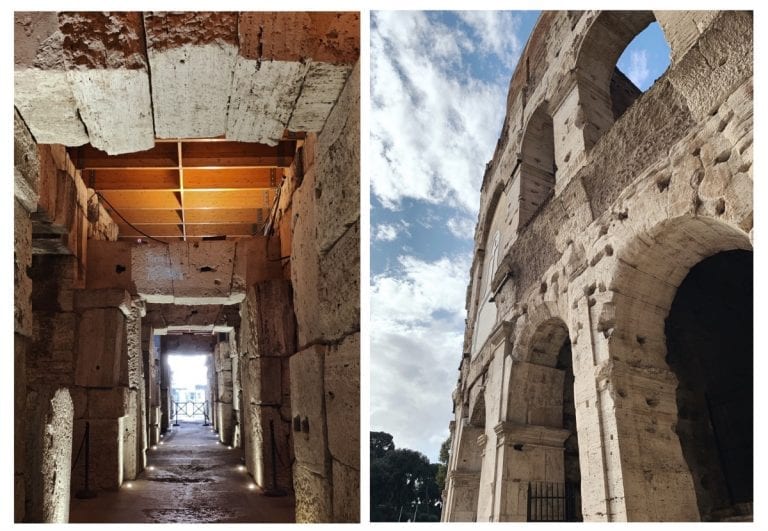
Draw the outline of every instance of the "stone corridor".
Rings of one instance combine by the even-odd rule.
[[[360,16],[354,12],[14,12],[14,521],[34,523],[101,522],[359,522],[360,271]],[[174,355],[205,355],[207,372],[192,389],[181,389],[169,361]],[[173,427],[174,400],[190,400],[204,405],[214,431],[189,424]],[[81,444],[89,425],[89,486],[98,497],[80,500],[74,496],[83,486]],[[267,498],[263,492],[276,486],[287,495]]]
[[[242,452],[220,443],[213,429],[198,422],[180,421],[178,427],[171,427],[160,443],[148,452],[147,467],[135,480],[124,483],[118,491],[101,493],[94,499],[77,499],[75,494],[82,486],[82,464],[78,465],[74,477],[70,516],[70,523],[245,523],[249,522],[286,523],[294,521],[294,498],[289,494],[279,497],[267,497],[263,488],[257,486],[247,473]]]

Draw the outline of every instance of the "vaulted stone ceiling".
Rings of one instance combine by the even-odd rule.
[[[86,144],[112,155],[148,150],[155,146],[156,139],[221,138],[276,146],[289,132],[319,132],[359,54],[359,15],[355,13],[229,13],[189,12],[183,13],[127,12],[117,13],[21,12],[15,14],[15,105],[38,143],[78,146]]]

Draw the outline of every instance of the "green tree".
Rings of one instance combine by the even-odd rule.
[[[437,463],[436,482],[441,492],[445,489],[445,481],[447,473],[447,466],[449,457],[451,442],[451,435],[449,435],[447,439],[442,443],[439,454],[439,465]]]
[[[408,449],[396,449],[391,435],[383,432],[372,432],[371,440],[371,521],[439,521],[441,509],[441,491],[436,482],[437,465],[430,463],[428,458],[419,452]]]

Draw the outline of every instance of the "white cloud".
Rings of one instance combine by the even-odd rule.
[[[515,33],[519,28],[519,22],[514,13],[494,11],[463,11],[458,13],[459,17],[471,28],[474,38],[479,40],[480,48],[496,55],[511,69],[515,67],[522,49],[520,40]]]
[[[394,225],[386,224],[377,225],[375,234],[374,239],[378,241],[392,241],[396,239],[398,234],[397,229]]]
[[[429,262],[411,256],[399,257],[399,272],[373,276],[371,291],[371,430],[391,432],[397,446],[421,450],[436,462],[440,444],[448,435],[447,425],[451,418],[451,393],[458,377],[457,368],[462,348],[465,295],[471,254]]]
[[[479,190],[486,162],[491,158],[504,115],[507,80],[497,84],[480,81],[471,77],[463,54],[484,46],[504,54],[512,62],[513,50],[519,48],[509,27],[493,36],[484,36],[488,29],[478,33],[482,21],[468,14],[474,37],[461,30],[432,20],[422,12],[377,12],[372,15],[375,22],[371,35],[371,83],[372,105],[371,121],[372,191],[386,208],[396,208],[404,198],[453,205],[473,214],[478,209]]]
[[[453,217],[447,221],[447,226],[451,233],[458,238],[465,239],[474,239],[475,226],[476,224],[474,220],[468,217]]]
[[[640,50],[638,51],[632,51],[630,55],[630,64],[626,76],[638,87],[643,90],[649,80],[650,72],[648,65],[648,55],[646,50]]]

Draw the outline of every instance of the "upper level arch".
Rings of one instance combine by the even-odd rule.
[[[584,148],[588,152],[601,137],[634,101],[641,92],[615,67],[623,52],[635,37],[657,19],[652,11],[601,11],[587,31],[578,52],[576,62],[576,71],[580,110],[583,122]]]

